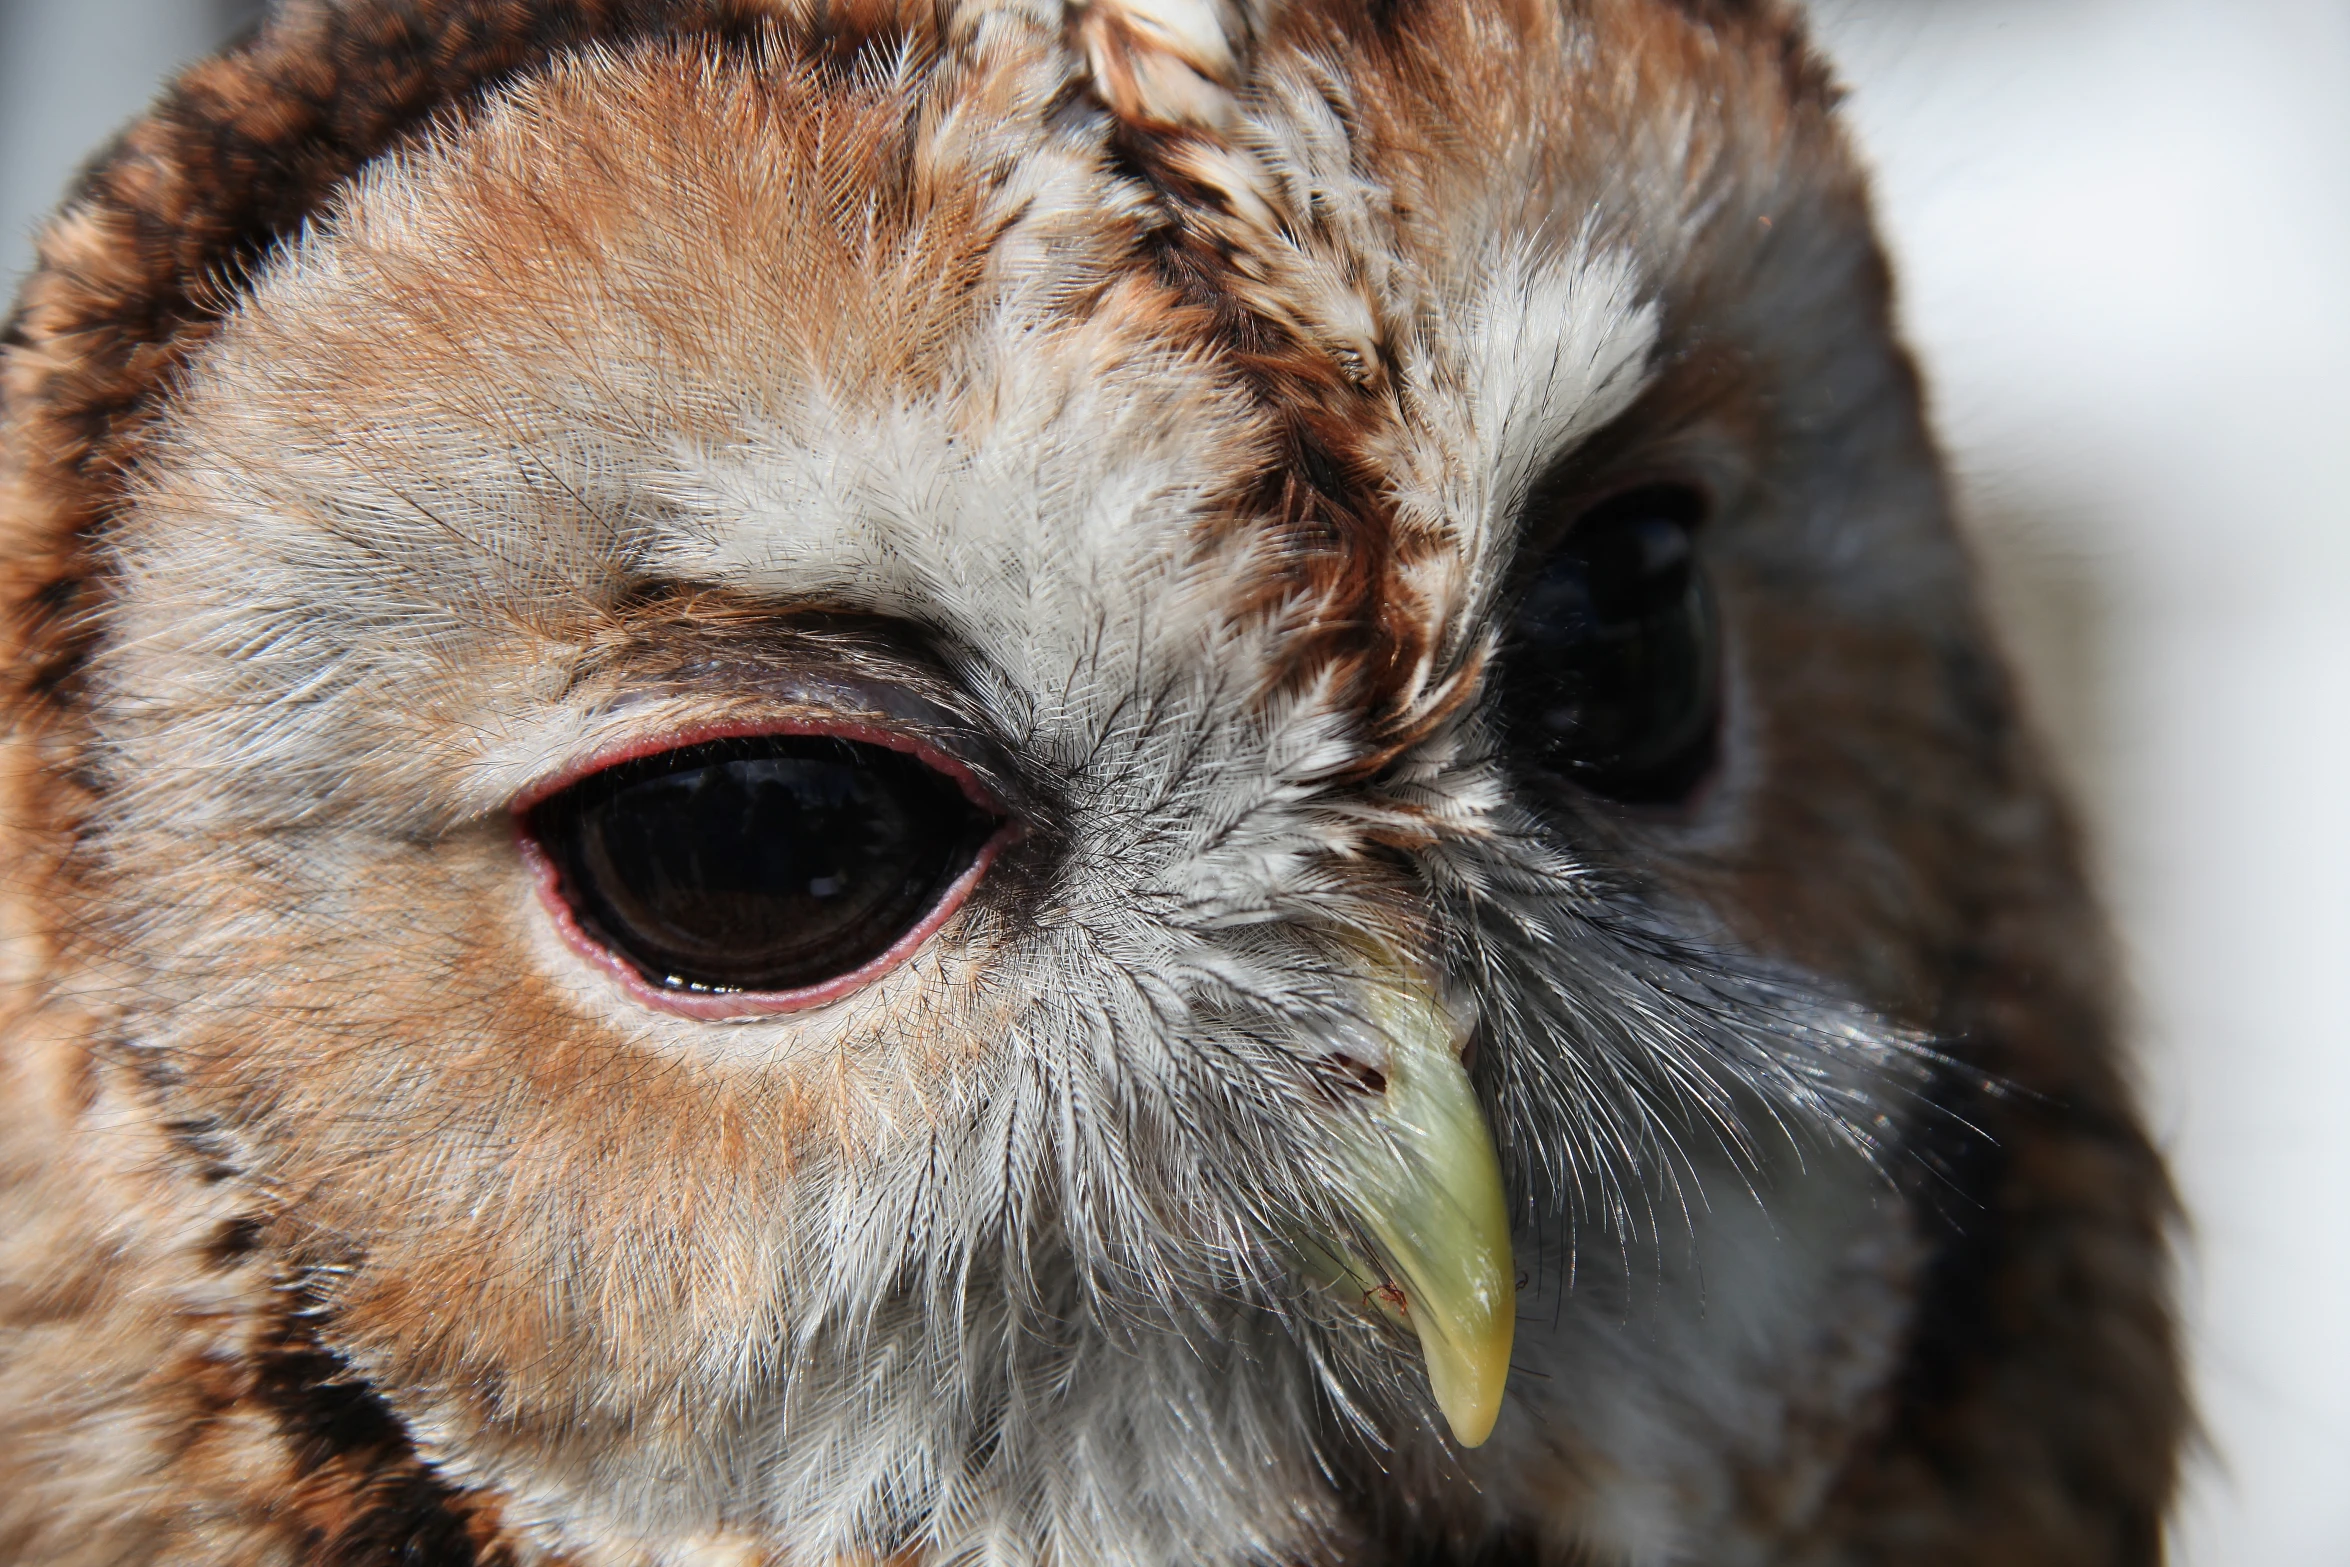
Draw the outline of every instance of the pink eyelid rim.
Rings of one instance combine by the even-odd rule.
[[[669,1014],[707,1021],[728,1021],[783,1015],[822,1006],[857,992],[903,963],[958,912],[1002,850],[1021,830],[968,768],[950,756],[899,732],[849,721],[769,722],[701,726],[634,740],[531,785],[510,804],[518,848],[536,883],[539,900],[567,945],[644,1006]],[[556,866],[528,831],[528,815],[534,807],[586,777],[635,760],[722,739],[818,736],[874,745],[913,757],[955,782],[973,805],[1005,820],[976,853],[972,864],[946,889],[929,912],[888,948],[858,968],[818,985],[789,991],[704,994],[675,991],[651,984],[628,962],[584,931],[562,896]]]

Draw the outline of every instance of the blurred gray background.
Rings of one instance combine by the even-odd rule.
[[[2043,729],[2085,804],[2105,885],[2130,953],[2144,1081],[2195,1226],[2182,1281],[2209,1440],[2173,1535],[2188,1567],[2342,1567],[2350,1562],[2350,4],[2343,0],[1816,0],[1815,23],[1852,87],[1851,120],[1879,175],[1881,210],[1905,277],[1904,317],[1924,361],[1994,595]],[[12,280],[29,260],[29,232],[83,157],[138,108],[164,73],[249,21],[259,5],[231,0],[0,0],[0,275]]]

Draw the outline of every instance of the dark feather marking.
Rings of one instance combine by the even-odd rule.
[[[254,1359],[251,1397],[272,1416],[291,1453],[308,1504],[303,1559],[317,1567],[505,1567],[514,1557],[499,1541],[495,1513],[451,1487],[419,1457],[405,1427],[369,1386],[354,1377],[345,1362],[319,1342],[309,1314],[296,1308],[277,1318],[270,1340]]]
[[[1222,201],[1170,162],[1189,133],[1121,126],[1109,138],[1120,171],[1158,193],[1172,220],[1141,240],[1160,279],[1193,313],[1205,345],[1220,355],[1276,425],[1278,444],[1272,460],[1224,500],[1229,526],[1267,529],[1282,542],[1281,569],[1268,573],[1250,608],[1269,614],[1298,599],[1318,606],[1316,621],[1288,640],[1274,689],[1290,687],[1335,668],[1347,672],[1347,694],[1362,717],[1366,748],[1347,778],[1374,778],[1420,734],[1428,715],[1407,733],[1400,712],[1405,685],[1424,652],[1426,629],[1393,592],[1399,533],[1379,472],[1362,452],[1362,432],[1388,423],[1393,410],[1353,383],[1327,353],[1243,305],[1231,285],[1233,259],[1212,228]]]
[[[2005,1146],[1979,1131],[1994,1103],[1980,1071],[1952,1061],[1938,1066],[1924,1097],[1936,1113],[1919,1116],[1910,1136],[1909,1194],[1929,1251],[1909,1346],[1895,1383],[1896,1426],[1912,1430],[1957,1398],[1971,1365],[1983,1358],[1993,1337],[1991,1291],[2008,1248],[2007,1226],[1996,1200],[2012,1157]]]
[[[214,1270],[225,1271],[231,1269],[259,1248],[265,1228],[265,1221],[254,1215],[221,1222],[203,1248],[204,1259]]]

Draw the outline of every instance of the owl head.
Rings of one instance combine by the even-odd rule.
[[[1771,1202],[1823,1169],[1884,1195],[1986,909],[2029,880],[2053,830],[1975,620],[1863,196],[1822,71],[1776,4],[1104,0],[293,0],[244,46],[186,75],[53,225],[9,338],[7,487],[28,1036],[50,1041],[155,1247],[190,1252],[265,1325],[548,1551],[789,1543],[788,1561],[1272,1562],[1349,1549],[1377,1475],[1420,1475],[1419,1511],[1471,1518],[1509,1488],[1473,1449],[1550,1396],[1511,1371],[1518,1298],[1568,1299],[1580,1260],[1653,1244],[1709,1201]]]

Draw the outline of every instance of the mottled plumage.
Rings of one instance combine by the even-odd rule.
[[[2170,1194],[2116,1065],[2103,938],[2065,823],[1982,627],[1830,82],[1779,5],[1685,0],[831,4],[746,0],[291,0],[252,41],[190,70],[93,170],[50,230],[6,336],[0,558],[11,636],[0,1165],[0,1557],[30,1563],[1903,1563],[2151,1563],[2183,1416],[2162,1272]],[[934,843],[852,958],[775,957],[738,985],[635,943],[628,787],[797,790],[816,854]],[[790,893],[827,910],[845,871]]]

